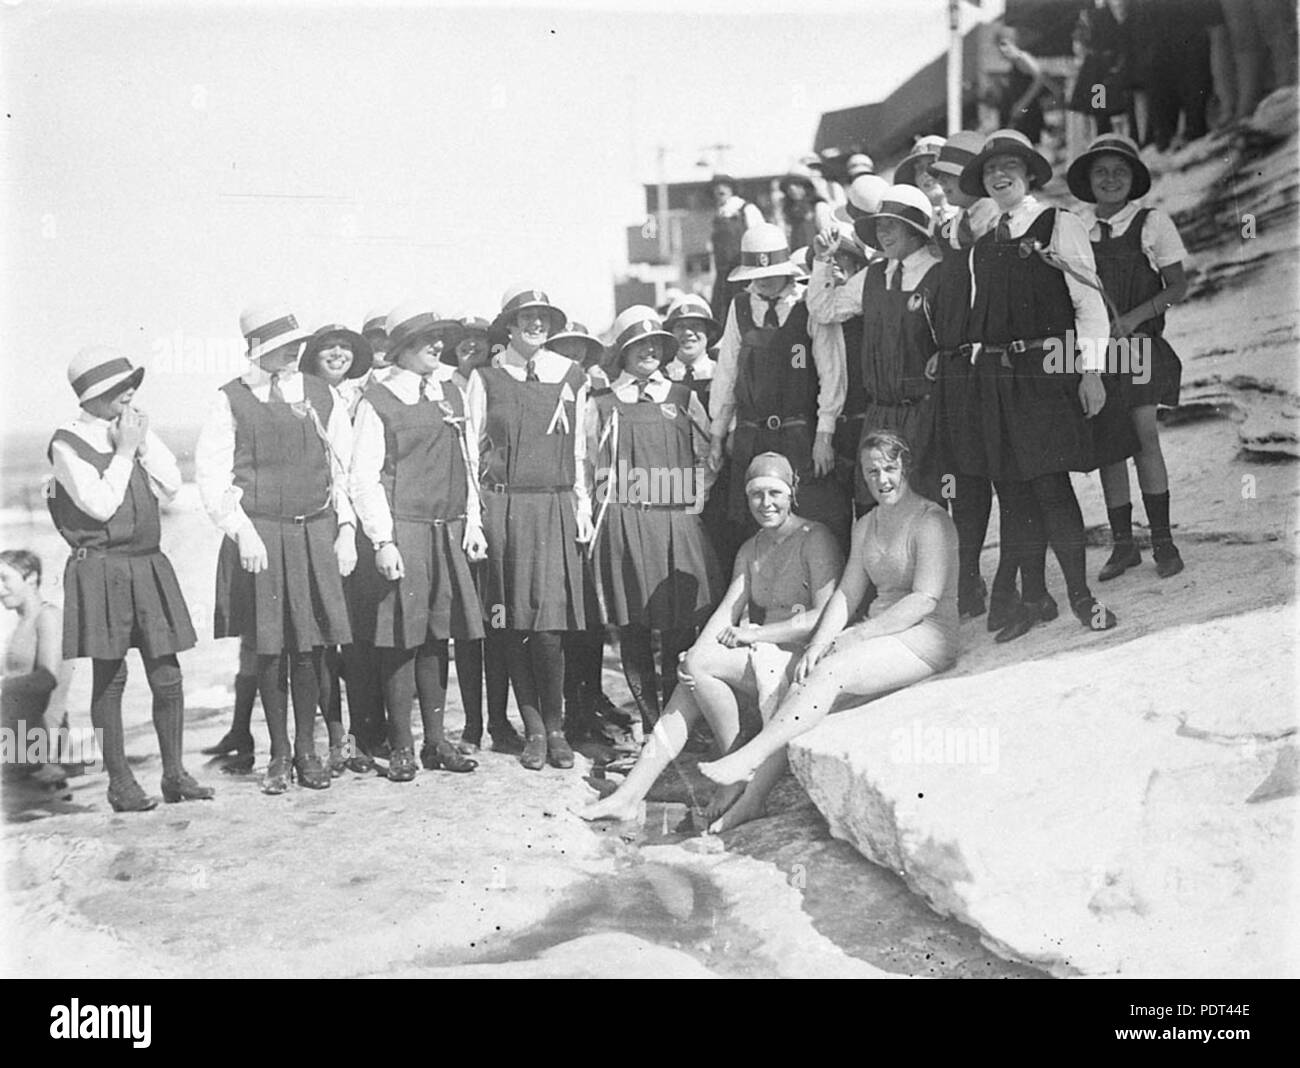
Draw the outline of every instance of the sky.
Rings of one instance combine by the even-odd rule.
[[[625,264],[625,229],[644,217],[643,183],[656,181],[660,147],[669,179],[706,178],[723,143],[722,168],[738,174],[779,172],[810,149],[821,112],[879,100],[946,47],[946,0],[667,0],[661,3],[520,3],[498,7],[380,3],[35,3],[7,0],[0,8],[0,273],[0,408],[7,430],[45,430],[76,413],[65,367],[83,345],[112,345],[149,369],[138,402],[160,427],[198,428],[214,389],[240,371],[238,313],[249,303],[282,299],[304,323],[359,322],[368,310],[422,297],[446,314],[493,315],[512,284],[542,288],[571,315],[600,331],[613,315],[613,277]]]

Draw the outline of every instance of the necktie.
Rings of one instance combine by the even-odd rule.
[[[960,247],[965,248],[969,247],[974,241],[974,235],[968,214],[963,211],[958,226],[958,242]]]
[[[780,322],[776,306],[778,298],[759,298],[764,299],[768,306],[764,316],[763,326],[766,328],[779,328]]]
[[[1010,229],[1010,213],[1005,213],[1001,215],[995,231],[995,240],[1001,242],[1010,242],[1012,239]]]
[[[648,379],[639,379],[637,383],[637,403],[645,402],[649,403],[651,400],[648,395],[648,390],[650,383]]]
[[[692,366],[687,365],[684,370],[682,380],[688,386],[694,382],[694,375]]]
[[[900,262],[895,265],[891,279],[888,287],[891,292],[902,292],[902,280],[903,270],[902,263]]]
[[[526,367],[526,373],[525,380],[529,382],[539,382],[540,379],[537,373],[536,366],[534,358],[530,358],[527,362]]]
[[[430,394],[432,382],[432,372],[421,375],[419,395],[418,401],[423,402],[427,402],[432,400]]]
[[[1112,226],[1107,222],[1098,220],[1098,224],[1101,236],[1101,241],[1108,241],[1111,239],[1112,231]]]
[[[280,373],[272,373],[268,401],[281,403],[285,403],[286,399],[280,385]]]

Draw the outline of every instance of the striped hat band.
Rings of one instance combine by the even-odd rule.
[[[915,206],[892,200],[883,200],[877,214],[897,217],[911,224],[924,231],[928,231],[931,225],[932,218],[930,214],[921,210]]]
[[[765,267],[786,262],[790,257],[790,250],[787,246],[773,250],[752,252],[741,252],[741,267]]]

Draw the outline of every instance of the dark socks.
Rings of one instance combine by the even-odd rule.
[[[319,663],[318,683],[320,708],[327,727],[329,743],[331,747],[341,745],[344,738],[342,719],[342,694],[341,689],[342,657],[338,646],[325,647],[321,652]]]
[[[955,479],[955,493],[952,499],[952,515],[958,536],[959,582],[962,589],[972,589],[978,585],[980,578],[980,557],[987,531],[992,501],[992,485],[987,479],[971,476],[957,475]]]
[[[1170,495],[1167,491],[1160,494],[1143,494],[1143,501],[1150,529],[1153,548],[1160,546],[1173,544],[1170,519]]]
[[[1081,598],[1091,596],[1086,577],[1086,555],[1083,518],[1067,472],[1057,472],[1036,477],[1030,483],[1041,510],[1049,542],[1065,579],[1068,597],[1072,605]]]
[[[374,647],[366,642],[356,641],[342,649],[349,716],[349,728],[355,743],[367,750],[377,744],[385,735],[386,729],[382,686],[380,678],[379,657]]]
[[[531,739],[544,736],[549,728],[542,710],[552,702],[559,705],[559,713],[555,717],[557,721],[562,717],[563,685],[563,663],[561,642],[558,634],[543,634],[513,630],[506,633],[506,652],[509,675],[521,716],[524,722],[526,735]],[[537,674],[534,652],[539,638],[554,638],[553,642],[542,643],[551,649],[559,667],[560,677],[556,680],[549,673],[545,682]],[[559,682],[558,692],[553,694],[542,691],[555,680]]]
[[[1021,585],[1022,600],[1027,603],[1040,602],[1047,593],[1045,574],[1048,540],[1043,512],[1037,499],[1033,493],[1025,493],[1023,525],[1024,542],[1018,560]]]
[[[121,715],[122,696],[127,676],[125,660],[94,659],[92,663],[92,685],[91,720],[94,728],[102,732],[100,744],[110,788],[118,788],[135,781],[124,752],[124,734]]]
[[[183,751],[184,699],[182,674],[175,654],[143,661],[152,695],[152,717],[159,744],[165,778],[174,779],[184,774]]]
[[[1018,554],[1023,536],[1016,510],[1013,506],[1016,496],[1012,488],[1015,484],[998,482],[997,489],[1000,534],[999,561],[991,587],[992,594],[1003,599],[1013,599],[1017,592],[1017,579],[1019,571]]]
[[[1114,544],[1118,547],[1123,544],[1132,542],[1132,506],[1130,502],[1115,508],[1108,509],[1108,518]]]
[[[460,696],[465,714],[465,724],[461,739],[477,745],[481,743],[483,732],[483,683],[484,653],[482,640],[474,641],[457,639],[454,643],[454,655]]]
[[[377,650],[380,667],[380,675],[385,704],[388,711],[388,740],[392,749],[412,749],[414,744],[411,728],[411,713],[416,691],[416,650],[382,648]]]
[[[258,687],[271,741],[271,756],[273,760],[286,759],[290,756],[290,746],[287,723],[288,687],[283,668],[283,657],[278,654],[257,656]]]
[[[445,640],[429,639],[417,650],[415,662],[415,681],[420,703],[424,745],[436,745],[444,740],[444,723],[446,690],[448,678],[449,658],[448,646]]]
[[[483,641],[483,662],[489,731],[510,731],[511,727],[507,717],[507,709],[509,694],[509,677],[505,634],[499,631],[488,631]]]
[[[620,628],[620,649],[624,674],[630,691],[639,711],[643,730],[647,733],[652,730],[659,717],[660,709],[654,667],[650,629],[641,626],[629,625]]]
[[[319,647],[310,651],[289,653],[289,686],[292,696],[295,725],[294,757],[304,757],[315,753],[314,735],[316,715],[320,700],[319,679],[323,649]]]
[[[235,693],[235,701],[231,733],[239,738],[251,738],[251,724],[253,709],[257,697],[258,681],[256,673],[248,674],[236,674],[234,687]]]

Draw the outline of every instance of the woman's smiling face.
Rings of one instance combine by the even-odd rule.
[[[330,385],[337,386],[345,377],[353,362],[353,353],[350,344],[342,338],[329,338],[317,356],[317,365],[321,375]]]
[[[1130,199],[1133,181],[1133,170],[1129,163],[1122,157],[1116,154],[1104,154],[1095,159],[1089,169],[1089,180],[1094,197],[1098,205],[1113,206],[1121,206]]]
[[[1001,207],[1013,206],[1025,197],[1029,191],[1028,169],[1024,161],[1016,155],[1004,154],[991,157],[984,165],[982,175],[984,186],[989,196]]]
[[[789,486],[779,479],[769,476],[764,476],[750,480],[746,487],[746,495],[751,514],[760,527],[766,529],[774,529],[780,527],[790,515],[792,504],[792,492]]]

